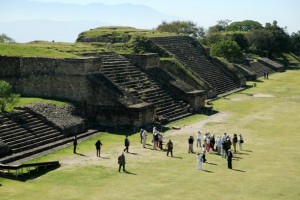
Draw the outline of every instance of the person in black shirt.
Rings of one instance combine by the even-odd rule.
[[[100,140],[99,140],[95,143],[96,149],[97,158],[98,157],[100,157],[100,152],[102,144]]]
[[[127,135],[126,134],[125,143],[125,149],[123,150],[125,153],[125,150],[128,154],[129,150],[130,142]]]

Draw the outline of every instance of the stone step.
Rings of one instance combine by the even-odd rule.
[[[48,154],[57,150],[65,148],[72,145],[73,137],[68,137],[48,144],[36,147],[32,149],[26,150],[22,152],[21,152],[0,158],[0,163],[4,164],[13,163],[18,163],[27,161],[32,159],[35,157]],[[78,141],[79,143],[96,135],[100,132],[96,130],[88,130],[87,132],[80,134],[77,135]]]

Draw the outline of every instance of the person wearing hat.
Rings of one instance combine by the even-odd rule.
[[[120,173],[121,167],[123,167],[123,171],[125,171],[125,166],[126,162],[125,161],[125,156],[123,151],[119,157],[118,157],[119,171]]]
[[[232,159],[233,155],[231,151],[231,149],[229,149],[228,152],[227,157],[228,165],[228,169],[232,169]]]

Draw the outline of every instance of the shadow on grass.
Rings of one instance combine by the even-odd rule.
[[[128,152],[128,154],[135,155],[140,155],[138,153]]]
[[[18,181],[25,182],[29,180],[33,180],[43,175],[60,167],[61,166],[50,166],[46,168],[44,167],[40,167],[36,169],[33,169],[17,176],[15,174],[9,173],[4,173],[0,174],[0,177]]]
[[[83,156],[85,157],[86,155],[79,153],[75,153],[76,155]]]
[[[182,159],[184,159],[182,157],[178,156],[174,156],[171,158]]]
[[[126,170],[123,172],[130,175],[136,175],[138,174],[130,172]]]
[[[208,173],[214,173],[212,171],[206,170],[201,170]]]
[[[98,158],[105,159],[111,159],[109,157],[105,157],[101,156]]]
[[[241,150],[247,152],[251,152],[252,153],[254,151],[248,150]]]
[[[233,158],[240,159],[244,159],[241,157],[237,156],[233,156]]]
[[[207,162],[204,163],[212,165],[216,165],[218,164]]]
[[[253,94],[251,93],[241,92],[236,94],[243,94],[249,96],[253,96]]]
[[[234,171],[242,172],[246,172],[247,171],[236,169],[231,169]]]

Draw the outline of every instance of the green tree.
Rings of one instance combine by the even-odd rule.
[[[232,32],[232,33],[228,35],[230,35],[230,39],[236,42],[243,51],[247,51],[249,47],[248,41],[246,35],[246,33],[242,32]]]
[[[12,87],[8,82],[4,81],[0,81],[0,111],[3,112],[4,112],[7,105],[9,104],[13,106],[14,105],[18,102],[19,98],[19,95],[13,93]]]
[[[255,29],[260,29],[264,27],[259,23],[260,22],[249,20],[245,20],[243,21],[233,22],[229,25],[226,27],[226,31],[242,31],[247,32],[251,31]]]
[[[0,43],[4,43],[15,42],[12,38],[9,37],[5,34],[0,34]]]
[[[274,20],[272,24],[268,23],[266,24],[265,29],[270,32],[273,36],[273,46],[272,53],[278,53],[287,52],[289,51],[290,43],[290,39],[288,34],[286,31],[286,27],[284,28],[280,27],[277,25],[277,21]]]
[[[227,41],[222,41],[214,44],[211,48],[210,50],[210,54],[215,57],[222,57],[231,62],[241,62],[244,58],[244,56],[238,44],[234,41],[230,40],[225,40]]]
[[[270,57],[272,53],[274,37],[272,33],[269,31],[265,29],[258,29],[251,31],[247,36],[247,37],[250,48],[251,51],[262,56]]]
[[[294,53],[299,54],[300,52],[300,31],[296,32],[298,33],[292,33],[290,37],[291,45],[291,51]]]
[[[262,56],[272,57],[273,54],[286,52],[289,51],[290,45],[290,39],[288,34],[286,33],[285,28],[282,28],[277,25],[277,21],[273,21],[273,23],[267,23],[263,29],[255,29],[248,34],[247,37],[250,48],[253,52],[258,54]]]
[[[199,26],[195,23],[191,21],[184,21],[176,20],[178,21],[168,22],[164,21],[159,25],[156,28],[156,30],[163,32],[168,32],[186,35],[197,38],[197,39],[201,39],[203,38],[205,34],[205,30],[204,28]]]
[[[209,33],[221,32],[225,31],[226,27],[228,26],[231,21],[232,20],[226,19],[225,20],[221,20],[217,21],[217,24],[211,27],[209,27],[208,32]]]

